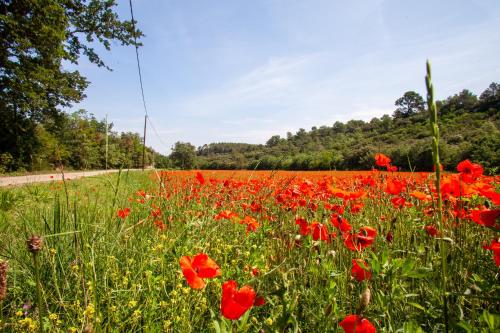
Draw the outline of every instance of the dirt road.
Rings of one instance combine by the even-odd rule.
[[[30,175],[25,176],[0,177],[0,187],[21,185],[30,183],[45,182],[55,181],[62,180],[62,176],[61,173],[54,173],[50,174]],[[112,170],[105,170],[87,171],[67,172],[63,173],[66,180],[99,175],[109,173],[114,173],[120,171],[114,169]]]

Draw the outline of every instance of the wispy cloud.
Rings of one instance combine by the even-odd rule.
[[[289,105],[288,101],[298,89],[302,83],[302,74],[317,58],[319,54],[308,54],[299,56],[280,58],[271,58],[264,64],[216,89],[211,89],[195,96],[188,96],[172,107],[185,115],[200,117],[228,116],[234,118],[234,116],[242,116],[245,112],[265,107],[271,112],[275,108],[285,107]]]
[[[390,0],[340,2],[327,0],[256,0],[250,3],[222,0],[218,4],[149,0],[137,5],[138,17],[149,17],[140,24],[147,36],[141,52],[148,108],[157,130],[148,139],[161,151],[169,154],[169,147],[176,141],[189,141],[196,145],[223,141],[263,143],[271,136],[314,126],[331,125],[338,120],[367,119],[393,113],[395,100],[408,90],[414,90],[424,95],[424,61],[429,57],[433,63],[437,98],[443,98],[467,88],[478,94],[492,81],[498,80],[499,66],[497,56],[500,43],[500,35],[493,32],[500,30],[500,5],[494,0],[457,3],[451,0],[410,2]],[[132,49],[128,49],[121,54],[113,73],[93,69],[87,74],[93,83],[87,92],[89,99],[80,106],[98,115],[109,114],[117,129],[142,132],[142,109]]]

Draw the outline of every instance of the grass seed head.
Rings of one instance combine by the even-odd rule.
[[[5,299],[7,292],[7,277],[8,263],[5,261],[1,261],[0,264],[0,302],[4,299]]]
[[[42,237],[37,235],[33,235],[27,240],[28,249],[31,253],[36,254],[42,249],[43,245],[43,239]]]
[[[363,292],[360,297],[360,308],[363,309],[367,308],[370,302],[371,298],[371,292],[369,288],[366,288]]]

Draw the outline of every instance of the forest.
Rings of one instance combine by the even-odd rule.
[[[401,170],[432,171],[432,163],[428,114],[424,107],[424,100],[420,95],[412,91],[408,91],[394,103],[396,108],[392,116],[386,115],[366,122],[361,120],[351,120],[346,123],[336,122],[331,126],[312,127],[310,131],[301,128],[294,134],[290,133],[284,138],[277,135],[273,136],[264,144],[258,145],[239,143],[214,143],[198,147],[196,152],[197,166],[202,169],[245,169],[324,170],[367,170],[373,168],[373,157],[376,152],[383,152],[391,156],[394,164]],[[492,174],[498,173],[500,163],[500,85],[492,82],[479,97],[467,90],[462,91],[436,103],[439,111],[441,134],[440,152],[444,169],[451,170],[461,161],[467,159],[479,162]]]

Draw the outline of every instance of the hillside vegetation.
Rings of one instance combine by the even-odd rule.
[[[105,120],[99,120],[93,115],[84,110],[80,110],[70,114],[62,112],[46,117],[35,125],[33,129],[33,134],[18,140],[19,145],[1,147],[0,152],[0,172],[49,170],[60,167],[78,170],[111,168],[141,168],[142,164],[143,139],[138,133],[126,132],[119,133],[112,130],[113,124],[107,124]],[[147,146],[145,156],[145,165],[152,165],[154,157],[160,163],[165,157],[155,152],[152,148]],[[108,156],[106,164],[106,132],[108,132]]]
[[[199,147],[196,152],[192,146],[192,155],[196,154],[198,167],[204,169],[246,169],[325,170],[349,170],[370,169],[373,165],[373,157],[376,152],[383,152],[391,156],[395,165],[404,170],[432,170],[432,164],[428,115],[422,97],[416,93],[410,91],[396,101],[396,109],[393,116],[385,115],[367,122],[360,120],[351,120],[346,123],[337,122],[330,126],[312,127],[310,131],[303,129],[294,134],[290,133],[284,138],[277,135],[272,137],[265,144],[225,143],[213,143]],[[470,159],[478,162],[491,172],[497,172],[500,164],[500,84],[493,83],[478,97],[466,90],[437,103],[440,115],[442,161],[445,169],[453,169],[461,160]],[[186,144],[179,143],[175,146],[186,150]],[[181,166],[178,159],[174,158],[173,163]]]
[[[150,148],[146,148],[145,165],[155,164],[157,168],[199,169],[324,170],[367,170],[373,166],[374,153],[382,152],[392,157],[393,164],[401,170],[427,171],[432,169],[429,121],[422,97],[415,92],[409,91],[395,103],[397,108],[392,116],[386,115],[367,122],[360,120],[351,120],[346,123],[336,122],[331,126],[312,127],[310,131],[301,128],[295,134],[287,133],[286,139],[276,135],[269,138],[265,144],[229,143],[210,143],[197,148],[189,143],[177,142],[169,156],[163,156]],[[20,140],[13,146],[8,145],[0,147],[0,172],[27,170],[46,170],[62,166],[73,169],[104,169],[106,165],[106,126],[108,126],[108,168],[140,168],[142,164],[142,138],[137,132],[118,133],[112,130],[113,125],[83,110],[71,114],[59,112],[45,116],[34,125],[33,134]],[[500,84],[493,83],[478,97],[466,90],[437,103],[440,112],[441,144],[441,158],[445,169],[451,170],[462,160],[468,159],[481,163],[489,173],[497,173],[500,165]]]

